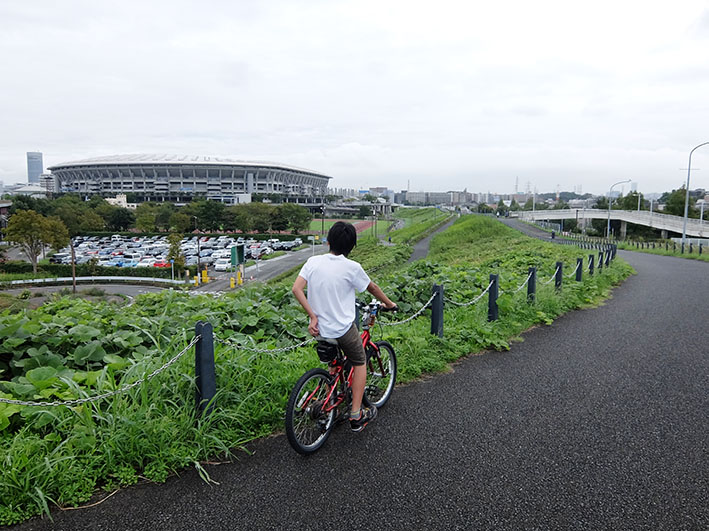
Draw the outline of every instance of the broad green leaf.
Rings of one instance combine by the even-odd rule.
[[[120,356],[115,354],[106,354],[102,360],[112,369],[119,370],[123,369],[129,365],[128,361]]]
[[[96,341],[91,342],[80,346],[75,349],[73,357],[76,364],[83,365],[90,361],[101,361],[106,354],[100,342]]]
[[[74,336],[76,342],[85,342],[90,340],[101,335],[101,331],[98,329],[84,324],[75,326],[69,330],[69,333]]]
[[[25,376],[37,389],[44,389],[51,386],[55,382],[57,381],[57,370],[51,367],[38,367],[40,368],[33,369],[27,372]]]

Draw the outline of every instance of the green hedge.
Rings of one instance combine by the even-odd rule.
[[[96,266],[91,266],[87,264],[78,264],[76,267],[76,276],[125,276],[142,277],[171,278],[171,268],[140,267],[136,268],[127,268]],[[68,277],[72,276],[72,269],[70,264],[48,264],[38,266],[38,272],[44,276]],[[20,262],[12,261],[0,264],[0,273],[5,274],[11,274],[32,273],[32,265],[26,262]]]

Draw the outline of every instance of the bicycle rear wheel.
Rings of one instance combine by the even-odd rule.
[[[397,371],[397,362],[395,353],[393,347],[387,341],[378,341],[374,343],[378,347],[378,351],[370,347],[367,351],[367,377],[365,391],[365,398],[370,404],[380,408],[386,404],[392,393],[395,384]]]
[[[329,436],[334,425],[335,410],[333,409],[328,412],[322,411],[331,389],[330,376],[328,372],[320,368],[307,371],[298,381],[292,391],[287,405],[285,421],[286,432],[289,443],[298,453],[305,454],[313,453],[323,445]]]

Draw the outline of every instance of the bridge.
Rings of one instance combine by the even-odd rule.
[[[646,226],[663,231],[662,237],[666,238],[669,232],[682,234],[684,221],[683,217],[670,215],[647,211],[610,210],[610,220],[621,220],[620,237],[625,238],[628,223]],[[572,209],[525,211],[510,212],[510,217],[517,217],[522,220],[529,221],[575,219],[581,227],[587,224],[589,220],[596,219],[608,220],[609,211],[602,209]],[[686,236],[700,238],[709,237],[709,223],[699,219],[687,219]]]

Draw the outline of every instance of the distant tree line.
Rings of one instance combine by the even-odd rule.
[[[20,211],[33,211],[43,216],[57,216],[63,221],[72,235],[88,232],[110,231],[119,232],[134,229],[143,232],[173,232],[184,233],[194,231],[231,231],[254,232],[290,231],[296,233],[307,230],[313,215],[304,207],[290,203],[277,204],[256,202],[237,205],[227,205],[218,201],[198,200],[179,207],[171,203],[153,202],[142,203],[134,210],[112,205],[99,196],[92,196],[87,202],[73,194],[67,194],[53,200],[23,196],[12,196],[11,216]]]

